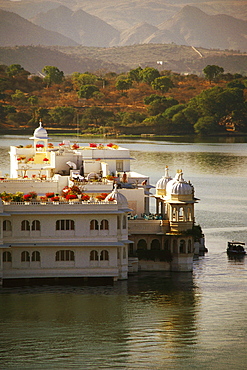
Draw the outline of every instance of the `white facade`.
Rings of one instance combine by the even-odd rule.
[[[130,171],[131,158],[129,150],[113,144],[103,145],[90,144],[87,148],[65,141],[56,147],[49,143],[47,133],[41,123],[31,138],[32,143],[26,147],[10,147],[10,158],[11,176],[0,180],[0,229],[0,278],[4,282],[14,283],[40,279],[48,279],[78,278],[87,280],[93,278],[127,279],[128,271],[149,270],[191,271],[193,267],[194,243],[193,235],[189,232],[194,226],[194,189],[192,185],[184,180],[180,170],[173,179],[169,176],[167,167],[165,175],[156,183],[156,195],[151,195],[150,190],[149,177]],[[74,200],[64,199],[64,188],[73,189],[74,185],[79,191]],[[149,214],[149,196],[156,197],[156,215]],[[36,194],[34,199],[18,198],[21,192],[25,194],[32,192]],[[54,200],[46,198],[47,193],[54,193]],[[103,193],[106,200],[99,200]],[[82,198],[86,193],[87,199]]]

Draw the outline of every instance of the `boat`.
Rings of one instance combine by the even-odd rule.
[[[228,242],[227,250],[227,254],[230,256],[242,256],[246,254],[246,251],[244,247],[246,243],[242,242],[230,241],[232,242]]]

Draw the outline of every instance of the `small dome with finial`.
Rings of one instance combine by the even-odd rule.
[[[168,170],[168,166],[166,166],[165,171],[165,176],[162,176],[162,178],[158,180],[157,184],[156,182],[156,195],[166,195],[166,187],[168,182],[172,179],[169,175]]]
[[[29,138],[32,139],[39,139],[41,140],[48,139],[48,135],[46,129],[44,129],[42,125],[42,121],[40,119],[39,126],[39,127],[35,129],[33,136],[33,137]]]
[[[120,207],[120,208],[124,208],[128,207],[128,202],[126,197],[117,190],[117,184],[115,184],[114,187],[113,191],[109,194],[108,195],[105,199],[107,202],[110,198],[112,201],[112,199],[116,200]]]
[[[190,183],[185,181],[183,177],[183,173],[182,170],[179,170],[176,175],[174,179],[169,182],[167,186],[167,194],[168,192],[172,195],[188,195],[193,194],[193,187]]]

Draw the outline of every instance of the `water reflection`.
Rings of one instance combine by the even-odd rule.
[[[199,300],[193,280],[192,274],[164,274],[145,273],[130,277],[129,281],[120,282],[111,287],[56,287],[8,288],[0,290],[0,339],[1,345],[0,368],[30,368],[35,364],[40,368],[54,362],[55,368],[66,368],[79,367],[84,363],[85,369],[112,368],[137,369],[162,369],[166,361],[171,362],[178,356],[189,357],[190,353],[189,347],[197,344],[197,315]],[[69,361],[70,366],[66,367],[64,361]]]

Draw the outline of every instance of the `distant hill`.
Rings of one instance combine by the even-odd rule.
[[[39,26],[35,25],[31,22],[14,13],[0,10],[0,46],[28,45],[42,45],[49,46],[53,45],[68,46],[73,46],[78,45],[75,41],[56,32],[49,31]]]
[[[98,47],[121,46],[144,44],[163,44],[174,43],[178,45],[188,45],[210,49],[233,50],[247,52],[247,0],[213,0],[209,1],[197,0],[134,0],[56,0],[49,1],[43,0],[24,0],[18,1],[0,0],[0,30],[1,34],[0,46],[30,45],[59,46],[73,46],[78,45]]]
[[[114,71],[118,74],[127,68],[120,64],[114,64],[114,62],[107,62],[94,57],[82,56],[67,54],[56,49],[49,48],[38,46],[18,46],[14,47],[10,47],[0,48],[0,64],[9,65],[16,63],[20,64],[23,68],[31,73],[40,74],[44,66],[49,65],[56,66],[66,74],[71,74],[74,72],[87,72],[85,71],[93,72],[101,70],[104,71]]]
[[[144,42],[149,43],[166,43],[173,42],[177,44],[199,46],[209,48],[231,49],[236,50],[247,51],[247,21],[237,19],[233,17],[224,14],[212,15],[208,15],[199,9],[193,6],[185,6],[181,11],[172,18],[158,26],[159,30],[147,38]]]
[[[31,19],[32,22],[48,30],[57,32],[76,41],[79,44],[86,46],[99,46],[103,47],[108,46],[112,43],[117,45],[120,33],[120,32],[97,17],[89,14],[80,9],[75,12],[64,6],[60,6],[56,8],[49,10],[45,13],[40,13]]]
[[[42,68],[47,65],[52,65],[57,67],[66,74],[70,74],[74,72],[97,72],[101,70],[103,74],[107,72],[114,72],[118,73],[127,72],[131,69],[140,66],[144,68],[148,66],[162,70],[169,70],[180,73],[187,73],[202,74],[202,70],[209,64],[215,64],[224,68],[225,72],[247,74],[247,54],[201,48],[194,49],[188,46],[183,46],[172,44],[145,44],[131,46],[103,48],[76,46],[78,47],[55,47],[21,46],[0,48],[0,64],[10,65],[14,63],[19,63],[27,70],[32,73],[36,73],[41,72]],[[157,64],[157,61],[162,62],[162,64]]]

